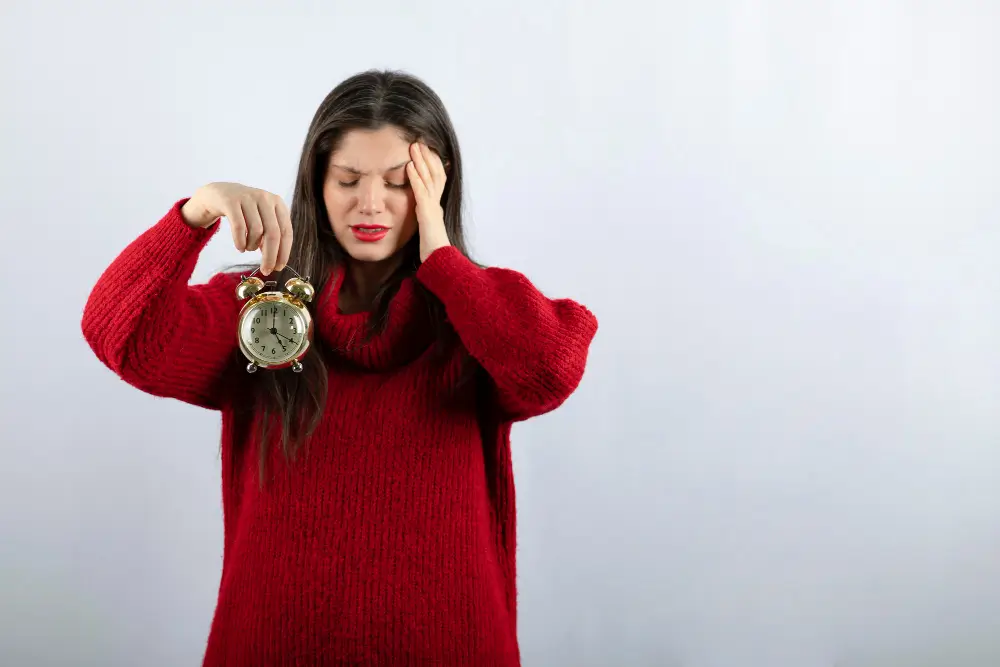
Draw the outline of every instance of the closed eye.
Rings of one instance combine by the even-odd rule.
[[[388,188],[395,189],[404,189],[410,185],[406,182],[399,184],[387,182],[386,185]],[[338,183],[341,187],[348,188],[354,187],[359,183],[358,179],[357,180],[347,182],[343,181],[338,181]]]

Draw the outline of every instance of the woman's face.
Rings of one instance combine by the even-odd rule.
[[[389,126],[376,130],[351,130],[345,134],[337,150],[331,154],[323,189],[323,199],[335,237],[353,259],[364,262],[378,262],[389,258],[408,243],[417,231],[414,196],[406,175],[405,166],[410,160],[409,143],[398,128]]]

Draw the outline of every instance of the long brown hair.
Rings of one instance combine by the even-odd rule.
[[[442,199],[445,225],[451,244],[468,257],[462,222],[462,162],[457,135],[442,100],[426,83],[409,73],[387,70],[369,70],[344,79],[321,102],[308,128],[302,149],[290,210],[294,239],[287,265],[309,278],[319,296],[334,271],[348,262],[348,254],[334,237],[322,196],[330,157],[347,131],[355,129],[376,130],[390,125],[399,129],[409,142],[422,140],[450,165]],[[272,421],[281,419],[280,443],[286,457],[293,458],[317,427],[327,400],[328,357],[321,343],[311,346],[300,373],[256,373],[253,382],[244,381],[254,395],[240,403],[244,420],[260,418],[259,449],[262,482]],[[414,274],[419,264],[419,236],[415,236],[400,252],[404,254],[399,269],[381,286],[371,310],[368,326],[371,335],[384,326],[389,303],[404,279]],[[440,342],[451,334],[440,302],[417,282],[416,287],[427,305]]]

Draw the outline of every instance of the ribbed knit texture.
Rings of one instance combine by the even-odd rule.
[[[292,463],[272,444],[263,488],[258,486],[258,455],[251,431],[237,427],[233,407],[241,385],[255,380],[242,370],[236,338],[238,276],[222,273],[201,285],[188,285],[200,252],[220,226],[194,231],[180,217],[181,200],[119,255],[99,279],[87,302],[82,322],[83,334],[99,359],[125,381],[146,392],[222,412],[222,492],[225,532],[222,577],[203,663],[205,667],[267,667],[327,665],[431,665],[477,667],[518,665],[515,504],[509,440],[512,422],[545,413],[560,405],[579,385],[598,322],[577,302],[545,298],[522,274],[505,269],[479,267],[452,248],[436,250],[391,300],[387,329],[373,340],[364,341],[365,313],[345,315],[336,310],[343,274],[333,276],[313,307],[318,343],[332,350],[328,403],[316,435]],[[414,281],[418,281],[441,300],[459,341],[446,356],[435,355],[433,333]],[[488,380],[453,391],[466,352],[480,364]]]

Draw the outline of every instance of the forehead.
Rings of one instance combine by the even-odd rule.
[[[336,149],[330,156],[330,163],[334,165],[365,173],[372,172],[380,172],[395,168],[409,160],[409,143],[398,128],[386,127],[376,130],[353,129],[345,133]]]

